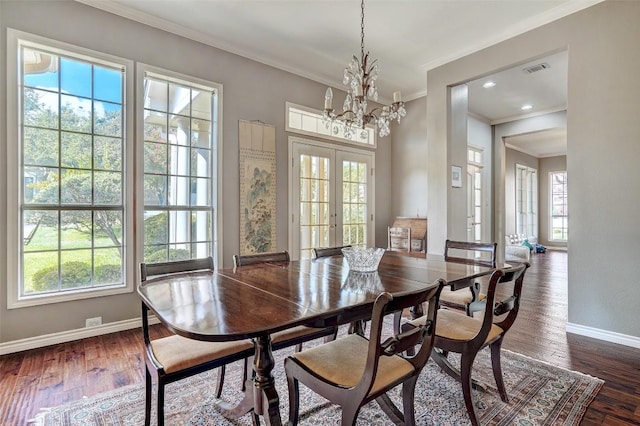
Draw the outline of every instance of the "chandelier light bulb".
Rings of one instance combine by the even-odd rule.
[[[329,87],[326,92],[325,95],[325,109],[332,109],[332,102],[333,96],[332,89]]]

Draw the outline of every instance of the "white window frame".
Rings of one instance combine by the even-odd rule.
[[[136,189],[138,194],[143,194],[144,187],[144,80],[147,73],[158,76],[166,80],[184,84],[185,82],[195,87],[199,86],[207,90],[215,90],[217,94],[217,107],[212,112],[213,119],[212,123],[216,128],[212,130],[212,155],[216,157],[212,162],[213,166],[211,170],[213,183],[212,205],[213,215],[212,219],[213,225],[212,248],[215,265],[219,266],[223,264],[222,253],[220,246],[223,237],[222,216],[221,210],[223,189],[222,164],[222,142],[223,130],[222,126],[223,84],[201,79],[141,63],[137,63],[136,70],[136,79],[137,89],[136,98],[138,102],[136,110],[137,121],[136,130],[137,139],[136,150],[137,157],[136,168],[141,171],[136,176]],[[143,259],[144,245],[144,219],[142,214],[136,214],[136,226],[138,230],[136,245],[138,259]],[[144,197],[140,195],[137,199],[136,210],[144,213]]]
[[[467,201],[468,217],[472,217],[477,220],[478,215],[476,214],[479,208],[480,222],[475,222],[468,225],[472,229],[471,233],[473,238],[468,241],[482,241],[485,229],[485,222],[486,210],[484,201],[485,199],[485,188],[486,184],[485,179],[484,160],[485,154],[483,148],[467,145],[467,165],[468,163],[467,173],[471,170],[473,171],[472,180],[467,189]],[[477,188],[476,172],[478,173],[481,187]],[[480,205],[473,205],[473,201],[478,201],[479,198]],[[479,239],[477,228],[479,229]],[[474,194],[470,193],[474,190]],[[478,255],[481,253],[475,253]]]
[[[136,260],[133,254],[133,183],[133,113],[133,88],[134,62],[129,60],[9,28],[7,32],[7,161],[7,247],[7,308],[10,309],[120,294],[132,292],[137,278],[135,271]],[[123,273],[124,285],[99,288],[94,287],[55,293],[21,296],[20,289],[22,279],[20,256],[22,244],[21,231],[21,214],[20,209],[22,192],[18,180],[21,173],[20,148],[19,143],[10,143],[19,140],[21,110],[20,81],[18,55],[20,45],[31,46],[38,48],[44,47],[53,53],[72,54],[80,58],[84,57],[93,62],[119,63],[124,69],[124,95],[123,99],[124,117],[124,128],[123,195],[124,212],[123,247],[124,252]]]
[[[555,171],[553,172],[549,172],[549,234],[549,241],[567,243],[568,241],[568,213],[564,215],[554,215],[553,212],[554,203],[553,202],[553,176],[556,174],[564,174],[565,176],[564,194],[568,204],[568,184],[566,180],[567,171]],[[553,232],[553,219],[556,217],[561,217],[566,219],[566,227],[563,229],[566,229],[567,239],[555,239]]]
[[[516,164],[515,169],[515,186],[516,192],[515,196],[516,224],[516,234],[525,234],[527,238],[538,238],[539,201],[538,180],[538,174],[536,169],[520,164]],[[526,173],[526,178],[524,182],[519,179],[520,169]],[[525,211],[521,211],[519,201],[523,193],[525,196],[522,202]],[[525,219],[525,223],[521,223],[523,215]],[[524,185],[523,189],[520,185]]]
[[[356,135],[354,131],[352,138],[347,138],[339,135],[344,124],[338,123],[329,124],[337,129],[335,134],[331,134],[330,130],[327,130],[325,121],[322,115],[322,111],[289,102],[285,102],[285,131],[300,134],[349,144],[363,148],[371,148],[375,149],[377,146],[377,134],[375,126],[367,125],[365,129],[369,136],[371,143],[363,142],[354,139]],[[310,119],[315,119],[318,131],[310,131],[294,126],[290,121],[290,114],[296,110],[303,112]]]

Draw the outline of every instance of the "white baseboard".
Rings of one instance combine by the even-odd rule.
[[[632,336],[605,330],[598,329],[577,324],[567,323],[566,330],[568,332],[609,342],[640,349],[640,337]]]
[[[141,327],[141,317],[132,319],[109,323],[104,324],[97,326],[88,327],[33,337],[2,343],[0,343],[0,355],[34,349],[81,339],[91,337],[137,328]],[[159,322],[156,317],[149,315],[149,323],[154,324]]]

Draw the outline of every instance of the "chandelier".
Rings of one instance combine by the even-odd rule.
[[[395,119],[399,124],[402,117],[407,116],[400,92],[393,92],[393,103],[385,106],[368,111],[368,99],[378,101],[378,91],[375,83],[378,77],[378,68],[377,59],[369,61],[369,51],[365,55],[364,44],[364,0],[361,0],[361,55],[359,59],[354,55],[351,61],[344,71],[343,84],[347,85],[347,94],[343,106],[343,113],[336,113],[332,107],[333,93],[331,87],[327,88],[323,113],[323,117],[327,126],[337,120],[344,123],[344,136],[350,139],[352,132],[359,128],[364,129],[367,124],[376,125],[381,138],[390,134],[390,122]]]

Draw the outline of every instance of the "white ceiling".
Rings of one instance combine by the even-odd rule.
[[[314,80],[341,89],[343,71],[353,54],[360,54],[360,2],[353,0],[76,0],[83,3],[181,35]],[[411,100],[426,95],[426,74],[428,70],[592,5],[603,0],[366,0],[365,5],[365,50],[379,60],[380,74],[378,88],[383,102],[389,102],[393,91],[402,91],[404,100]],[[538,74],[546,73],[544,79],[537,75],[526,76],[521,70],[512,71],[523,80],[510,78],[511,86],[496,86],[492,92],[485,91],[486,98],[470,84],[470,106],[474,112],[495,122],[521,115],[520,101],[532,97],[535,111],[552,110],[566,105],[566,56],[564,67],[553,67]],[[564,73],[564,101],[557,89],[558,83],[546,90],[535,84],[536,80],[552,81],[556,71]]]

